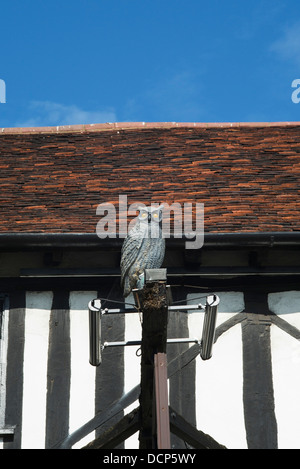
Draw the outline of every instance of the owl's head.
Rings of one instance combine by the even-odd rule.
[[[145,223],[149,223],[153,222],[160,223],[162,220],[162,216],[163,204],[162,204],[158,206],[151,206],[145,207],[147,206],[142,206],[138,208],[139,212],[138,219],[141,222]]]

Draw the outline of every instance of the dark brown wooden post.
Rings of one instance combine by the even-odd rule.
[[[156,414],[155,401],[154,364],[154,356],[158,353],[166,353],[168,313],[168,307],[165,281],[154,281],[145,284],[144,288],[138,293],[142,308],[142,333],[141,356],[141,389],[139,401],[140,401],[140,416],[141,422],[139,438],[139,445],[140,449],[150,449],[157,448]]]

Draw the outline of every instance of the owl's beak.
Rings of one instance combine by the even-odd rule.
[[[148,213],[148,222],[151,222],[151,215],[152,214]]]

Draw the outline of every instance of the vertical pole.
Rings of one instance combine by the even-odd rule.
[[[155,355],[155,359],[154,363],[155,367],[155,390],[156,412],[156,421],[157,441],[157,445],[158,449],[171,449],[170,434],[169,407],[168,402],[168,395],[167,372],[167,361],[165,353],[159,353]]]
[[[165,282],[153,281],[155,282],[146,284],[139,294],[142,308],[142,332],[141,355],[141,389],[139,401],[140,401],[140,414],[141,422],[139,438],[140,445],[140,449],[153,449],[157,448],[157,437],[155,411],[155,407],[154,403],[155,399],[154,364],[155,354],[160,353],[166,353],[168,312],[168,307]]]

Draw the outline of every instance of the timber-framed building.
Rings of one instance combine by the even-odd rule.
[[[124,399],[139,382],[140,364],[137,348],[105,349],[100,367],[91,367],[88,358],[88,302],[94,298],[102,297],[107,307],[123,302],[119,267],[122,239],[116,230],[116,236],[100,239],[96,233],[98,205],[104,203],[118,204],[120,195],[126,195],[129,203],[175,203],[196,202],[204,204],[204,243],[201,249],[185,249],[185,237],[167,239],[165,261],[174,304],[181,302],[193,303],[209,293],[216,293],[220,300],[213,357],[204,362],[197,354],[184,362],[185,353],[194,346],[186,344],[168,345],[168,362],[175,364],[169,376],[170,405],[188,422],[226,447],[234,449],[300,449],[300,189],[300,123],[294,123],[116,123],[75,126],[0,129],[0,182],[1,186],[0,235],[0,445],[3,449],[50,448],[81,448],[134,407],[134,398]],[[105,317],[102,333],[104,340],[133,340],[140,338],[141,326],[138,314]],[[169,319],[168,337],[196,336],[202,325],[202,314],[183,314],[174,311]],[[186,442],[172,435],[172,448],[187,448]],[[136,436],[124,442],[124,448],[137,448]],[[120,402],[122,406],[107,418],[107,412]]]

